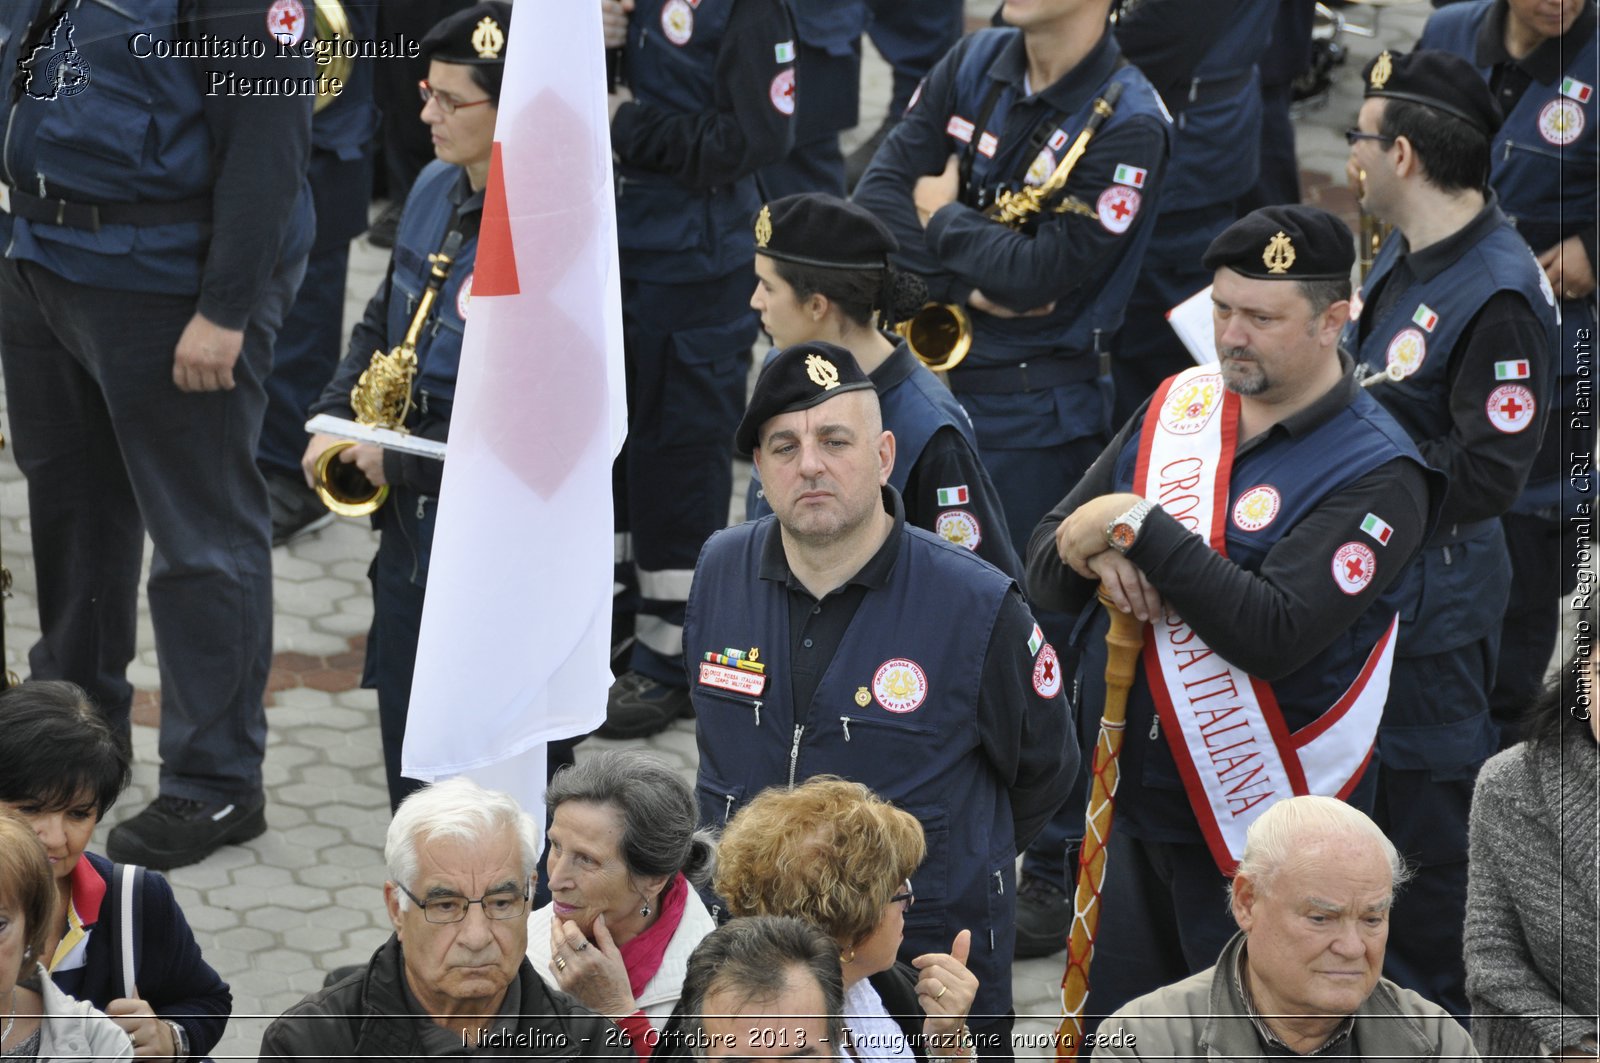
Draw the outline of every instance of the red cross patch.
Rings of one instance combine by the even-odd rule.
[[[1531,389],[1519,384],[1509,384],[1498,387],[1492,391],[1486,403],[1486,414],[1492,426],[1502,433],[1513,434],[1522,432],[1532,424],[1536,411],[1536,401]]]
[[[795,74],[792,66],[779,72],[772,81],[769,90],[769,97],[774,108],[784,115],[793,115],[795,111]]]
[[[1113,185],[1105,190],[1100,196],[1097,202],[1097,211],[1100,222],[1107,231],[1118,234],[1124,233],[1131,225],[1138,212],[1141,202],[1141,194],[1132,188],[1121,185]]]
[[[304,8],[300,0],[276,0],[269,8],[266,19],[269,35],[280,44],[291,47],[299,44],[306,34],[306,21]]]
[[[1062,677],[1058,656],[1053,647],[1047,642],[1036,658],[1032,679],[1033,686],[1039,697],[1046,699],[1055,698],[1062,690]]]
[[[1332,562],[1332,574],[1339,588],[1348,595],[1356,595],[1366,588],[1375,576],[1376,566],[1376,556],[1372,549],[1360,542],[1347,542],[1335,552]]]

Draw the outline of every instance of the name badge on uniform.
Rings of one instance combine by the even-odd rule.
[[[753,697],[763,693],[767,677],[762,674],[705,661],[700,662],[699,684],[730,692]]]

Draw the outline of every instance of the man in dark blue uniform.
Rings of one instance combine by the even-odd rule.
[[[1370,806],[1373,773],[1366,770],[1384,704],[1405,571],[1431,524],[1431,502],[1442,490],[1399,425],[1356,382],[1353,364],[1336,350],[1349,309],[1353,240],[1345,224],[1318,208],[1294,206],[1259,210],[1231,226],[1208,248],[1219,364],[1192,367],[1165,382],[1033,533],[1028,554],[1028,592],[1043,607],[1082,611],[1081,728],[1090,728],[1105,695],[1107,615],[1094,604],[1097,584],[1106,587],[1117,607],[1147,622],[1143,660],[1130,693],[1087,1010],[1091,1017],[1108,1014],[1136,997],[1212,965],[1235,930],[1223,901],[1250,823],[1278,799],[1315,792]]]
[[[310,411],[353,420],[352,391],[376,351],[387,353],[405,338],[431,274],[430,256],[455,246],[452,263],[417,340],[417,368],[406,427],[413,436],[437,440],[447,439],[489,169],[511,9],[508,3],[488,2],[452,14],[431,29],[420,45],[429,62],[428,79],[422,84],[422,120],[432,127],[436,158],[416,179],[404,208],[387,277],[370,300],[334,376]],[[340,452],[334,459],[356,465],[374,486],[388,485],[389,494],[372,519],[380,534],[378,552],[370,571],[375,606],[362,685],[376,689],[391,809],[423,784],[400,776],[401,756],[443,468],[443,462],[363,443]],[[338,438],[320,433],[312,437],[301,460],[308,485],[317,460]]]
[[[794,145],[783,159],[762,167],[758,175],[762,196],[769,200],[810,191],[842,196],[846,194],[845,162],[839,140],[840,133],[857,125],[859,114],[861,52],[860,39],[868,14],[864,0],[790,0],[795,23],[795,72],[797,85],[805,86],[794,118]]]
[[[299,282],[312,233],[311,202],[304,182],[316,74],[312,58],[278,58],[277,37],[297,43],[310,31],[311,11],[298,0],[133,0],[111,5],[33,0],[0,7],[0,68],[6,72],[6,134],[0,153],[0,341],[18,463],[28,480],[42,637],[28,655],[33,677],[76,681],[126,735],[133,692],[125,670],[135,651],[136,604],[145,531],[155,543],[148,592],[161,673],[160,797],[112,831],[106,848],[114,859],[164,869],[197,861],[224,844],[253,838],[265,830],[261,769],[267,734],[262,700],[272,652],[271,567],[266,489],[254,459],[274,338]],[[170,57],[197,34],[241,44],[245,57],[220,61]]]
[[[1379,787],[1374,816],[1418,873],[1397,901],[1386,963],[1388,976],[1464,1018],[1467,1013],[1461,947],[1466,898],[1467,819],[1476,771],[1499,743],[1488,705],[1511,571],[1499,518],[1518,496],[1537,455],[1551,400],[1552,367],[1557,336],[1554,297],[1544,274],[1487,187],[1490,141],[1500,124],[1500,110],[1471,63],[1445,52],[1381,53],[1365,70],[1366,89],[1346,168],[1366,210],[1395,226],[1366,279],[1341,344],[1354,355],[1374,396],[1412,436],[1425,459],[1450,477],[1438,529],[1423,549],[1406,592],[1390,697],[1379,738]]]
[[[1580,380],[1592,375],[1596,321],[1597,157],[1600,153],[1600,108],[1595,86],[1599,47],[1594,0],[1569,0],[1556,7],[1530,0],[1478,0],[1443,10],[1430,19],[1418,47],[1444,50],[1472,61],[1507,118],[1492,142],[1490,183],[1504,212],[1533,249],[1561,303],[1561,343],[1550,424],[1523,493],[1502,516],[1513,572],[1491,705],[1503,748],[1523,737],[1518,719],[1540,688],[1559,633],[1559,599],[1573,591],[1577,581],[1580,525],[1594,496],[1592,466],[1595,441],[1590,417],[1577,417]]]
[[[921,308],[925,295],[920,282],[893,269],[888,259],[899,245],[887,228],[863,208],[834,197],[812,194],[784,198],[766,205],[756,220],[756,287],[751,303],[778,348],[820,340],[848,349],[878,390],[884,426],[896,439],[896,460],[889,484],[902,494],[907,522],[973,551],[1014,579],[1020,579],[1021,569],[994,486],[979,459],[969,417],[932,372],[919,362],[905,341],[881,330],[897,316]],[[757,472],[752,473],[745,517],[753,520],[770,513]]]
[[[899,493],[887,485],[895,464],[895,438],[883,429],[874,384],[843,348],[816,342],[785,349],[765,368],[737,434],[739,450],[753,453],[775,514],[713,535],[700,558],[684,623],[697,724],[701,820],[718,827],[760,790],[830,772],[861,782],[918,817],[926,834],[929,855],[912,878],[918,904],[906,915],[902,958],[945,948],[962,928],[973,931],[968,965],[981,982],[969,1025],[986,1058],[1010,1059],[1013,871],[1017,853],[1060,804],[1077,763],[1057,653],[1044,639],[1011,579],[970,553],[906,523]]]
[[[796,92],[794,29],[785,0],[603,0],[608,46],[624,48],[624,66],[633,96],[616,106],[610,132],[617,165],[617,225],[620,250],[629,418],[628,438],[614,478],[618,529],[630,538],[639,602],[628,668],[613,685],[601,734],[614,738],[651,735],[692,710],[683,679],[682,611],[697,554],[709,534],[726,525],[732,485],[731,439],[742,408],[757,320],[747,304],[754,246],[749,223],[762,203],[754,175],[759,168],[782,159],[792,145]]]
[[[300,467],[306,416],[338,364],[343,337],[343,317],[350,242],[365,230],[373,166],[369,147],[379,120],[373,101],[374,59],[350,59],[341,92],[318,100],[313,119],[309,179],[316,216],[315,238],[301,287],[276,340],[272,370],[266,379],[267,407],[256,457],[267,482],[274,546],[327,525],[334,517],[305,483]],[[378,11],[374,0],[341,0],[352,42],[372,41],[377,31]],[[414,109],[414,86],[408,86],[407,112]]]
[[[1106,0],[1051,0],[1006,5],[1002,13],[1015,28],[985,30],[967,38],[936,67],[864,176],[854,198],[888,223],[902,245],[896,264],[925,278],[934,299],[965,304],[975,333],[972,352],[946,379],[973,420],[979,447],[1002,499],[1015,548],[1022,555],[1029,528],[1074,485],[1104,444],[1109,431],[1104,359],[1133,288],[1165,170],[1170,122],[1149,79],[1124,60],[1108,25]],[[1096,101],[1120,91],[1111,116],[1093,135],[1066,182],[1020,230],[994,223],[981,212],[1003,191],[1039,186],[1056,171],[1088,126]],[[1081,808],[1070,804],[1036,841],[1028,869],[1034,881],[1060,880],[1082,830]],[[1040,930],[1032,910],[1019,926],[1026,954],[1040,954]],[[1066,618],[1044,613],[1039,620],[1050,639],[1064,643],[1070,626]],[[1053,922],[1066,908],[1059,892],[1039,906]]]
[[[1276,7],[1275,0],[1228,0],[1200,5],[1189,0],[1145,0],[1121,15],[1115,35],[1125,55],[1150,79],[1173,115],[1172,150],[1149,243],[1116,345],[1111,367],[1114,387],[1113,423],[1124,423],[1162,380],[1193,364],[1193,359],[1165,318],[1166,311],[1206,287],[1211,275],[1199,265],[1207,245],[1237,218],[1236,200],[1257,181],[1262,106],[1257,63],[1268,45]]]

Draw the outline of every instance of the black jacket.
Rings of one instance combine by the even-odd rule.
[[[401,1059],[437,1054],[424,1050],[423,1037],[434,1026],[429,1018],[412,1015],[403,986],[403,963],[400,941],[393,935],[373,956],[365,970],[312,994],[280,1016],[265,1030],[259,1055],[262,1060],[286,1058],[321,1059]],[[474,1053],[554,1061],[583,1057],[615,1057],[631,1059],[634,1054],[618,1028],[564,994],[549,989],[525,957],[519,968],[520,1003],[517,1008],[519,1020],[514,1044],[488,1044]]]

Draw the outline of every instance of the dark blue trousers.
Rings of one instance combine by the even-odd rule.
[[[304,428],[308,410],[331,379],[344,352],[345,338],[342,325],[349,251],[349,243],[341,243],[330,249],[313,251],[307,261],[305,277],[281,329],[274,350],[272,369],[264,381],[267,403],[257,457],[264,470],[300,477],[300,460],[309,438]]]
[[[960,38],[963,31],[964,3],[960,0],[867,0],[871,17],[868,27],[868,34],[873,44],[893,69],[893,87],[889,114],[896,118],[901,115],[920,81]]]
[[[262,699],[273,650],[270,536],[266,490],[255,457],[265,402],[262,382],[271,364],[273,341],[305,268],[303,259],[277,268],[248,324],[231,391],[180,393],[172,379],[174,349],[196,306],[193,297],[93,288],[71,282],[33,263],[0,260],[0,341],[17,461],[28,481],[32,542],[38,585],[41,638],[28,653],[33,678],[67,679],[82,686],[120,730],[128,729],[132,692],[125,670],[135,651],[138,584],[145,531],[155,548],[147,588],[161,677],[161,794],[211,802],[251,797],[258,793],[267,731]]]
[[[640,600],[629,667],[660,682],[685,686],[682,635],[683,611],[698,554],[710,534],[727,526],[732,490],[732,439],[745,406],[746,381],[759,318],[748,306],[754,283],[753,266],[721,277],[684,284],[667,284],[625,279],[622,286],[629,421],[629,435],[621,455],[615,502],[619,530],[630,532]]]

